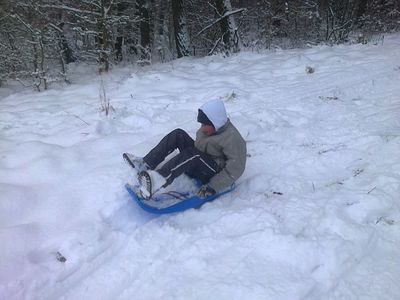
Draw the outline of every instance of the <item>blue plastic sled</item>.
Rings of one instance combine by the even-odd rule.
[[[203,198],[201,198],[196,195],[182,194],[178,194],[178,198],[172,195],[172,193],[157,195],[153,198],[149,200],[145,200],[136,193],[135,189],[132,185],[126,184],[125,187],[134,201],[143,209],[148,212],[156,214],[165,214],[178,212],[183,211],[187,209],[194,208],[198,208],[207,202],[214,200],[219,197],[232,191],[235,189],[235,183],[228,189],[219,193]]]

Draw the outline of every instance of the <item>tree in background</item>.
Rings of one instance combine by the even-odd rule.
[[[363,9],[360,13],[358,17],[358,21],[356,29],[359,34],[359,42],[363,43],[367,43],[383,33],[390,32],[394,32],[399,30],[400,26],[400,1],[392,0],[382,1],[384,0],[374,0],[370,1],[366,1],[366,3],[363,3]]]
[[[215,6],[218,19],[217,19],[220,24],[222,36],[221,38],[223,42],[226,53],[230,52],[235,53],[239,52],[240,48],[240,40],[237,26],[234,18],[234,14],[243,10],[239,10],[233,11],[232,6],[230,0],[215,0]]]
[[[12,78],[20,82],[24,85],[31,85],[35,86],[37,90],[48,88],[49,82],[57,80],[65,76],[65,72],[60,72],[56,69],[63,64],[62,40],[61,29],[55,24],[50,16],[49,12],[42,8],[42,4],[37,1],[30,0],[11,2],[3,8],[0,26],[5,30],[1,32],[1,47],[3,51],[2,77]]]
[[[240,14],[247,10],[244,8],[233,9],[230,0],[215,0],[211,3],[209,2],[206,10],[197,4],[191,3],[193,11],[202,11],[202,15],[198,17],[195,13],[190,16],[197,21],[190,24],[195,28],[194,30],[198,32],[192,40],[195,48],[198,42],[197,38],[201,37],[205,45],[201,47],[206,47],[208,55],[218,52],[221,52],[228,56],[231,53],[236,53],[240,51],[241,41],[236,20],[235,19],[235,15]]]
[[[110,67],[111,57],[114,57],[114,61],[122,60],[123,52],[122,50],[124,38],[124,27],[129,25],[137,20],[132,11],[133,8],[128,1],[120,0],[83,0],[79,1],[75,0],[55,1],[51,7],[63,12],[69,22],[69,27],[72,32],[75,39],[75,51],[80,59],[97,61],[99,68],[99,72],[108,71]]]
[[[150,21],[149,6],[150,4],[148,0],[136,0],[136,12],[139,19],[139,27],[140,43],[138,46],[140,59],[143,60],[150,61],[150,45],[151,41],[150,36]]]
[[[211,0],[207,1],[191,0],[22,0],[0,2],[0,84],[9,79],[17,80],[25,85],[33,85],[37,90],[46,89],[52,81],[67,80],[68,65],[75,62],[96,63],[100,72],[107,72],[113,64],[124,62],[134,62],[143,65],[158,61],[162,62],[185,56],[201,56],[221,53],[228,55],[239,52],[242,47],[254,50],[269,49],[275,47],[290,48],[322,43],[367,42],[382,39],[384,33],[398,31],[400,27],[400,1],[394,0],[293,0],[289,1],[271,0]]]
[[[325,15],[324,22],[326,30],[325,33],[325,41],[331,41],[337,43],[343,42],[347,40],[356,20],[357,12],[360,6],[359,1],[355,0],[326,0],[321,2],[320,8],[322,13]]]
[[[184,0],[172,0],[172,8],[173,16],[174,32],[176,45],[177,57],[179,58],[185,56],[189,56],[190,52],[189,48],[190,44],[190,39],[187,24],[186,16],[184,10],[183,4]]]

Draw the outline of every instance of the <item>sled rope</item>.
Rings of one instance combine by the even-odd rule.
[[[175,191],[171,191],[167,192],[161,194],[171,196],[179,200],[183,200],[187,198],[188,194],[186,193],[182,193]]]

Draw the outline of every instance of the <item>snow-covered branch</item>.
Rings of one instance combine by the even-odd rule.
[[[242,8],[231,11],[228,11],[222,16],[212,22],[212,23],[205,27],[196,34],[197,37],[207,30],[218,23],[232,15],[242,12],[246,10],[245,8]]]
[[[101,16],[101,13],[91,10],[86,10],[68,6],[64,5],[58,5],[44,4],[39,6],[43,8],[47,8],[58,9],[68,11],[82,14],[86,15],[88,14],[97,16]]]

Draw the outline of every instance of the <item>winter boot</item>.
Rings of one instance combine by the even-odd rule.
[[[160,174],[156,171],[152,170],[144,171],[146,170],[139,172],[138,179],[140,187],[139,191],[143,199],[149,200],[153,195],[154,194],[166,185],[166,179]]]
[[[138,157],[132,154],[128,153],[123,153],[123,158],[127,164],[128,163],[132,168],[134,168],[139,172],[144,171],[149,169],[149,167],[146,162],[145,163],[142,157]]]

